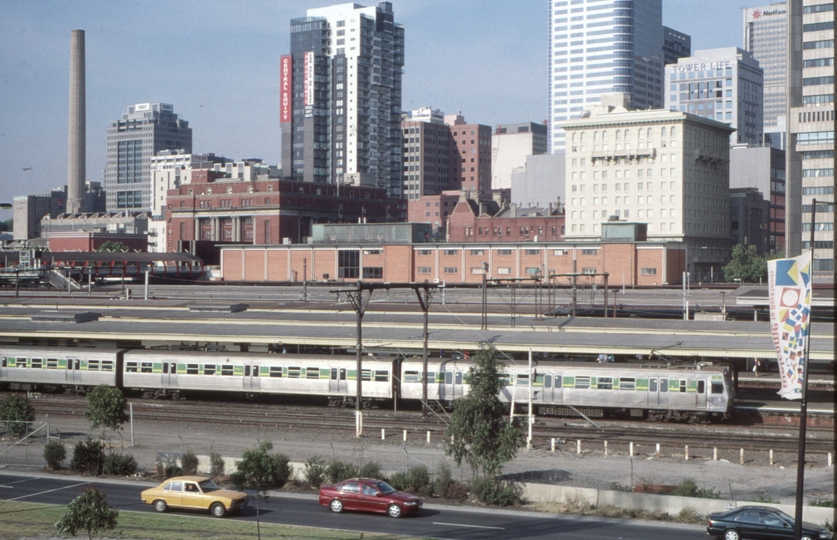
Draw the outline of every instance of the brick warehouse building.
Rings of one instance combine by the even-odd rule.
[[[276,244],[283,242],[297,243],[307,241],[314,223],[355,222],[362,220],[370,222],[406,221],[406,200],[388,198],[386,188],[341,185],[319,184],[262,177],[254,181],[223,178],[224,172],[208,170],[193,171],[191,183],[169,191],[167,201],[167,236],[165,243],[167,252],[176,251],[178,241],[198,240],[231,243]]]
[[[352,283],[360,279],[371,282],[436,282],[480,284],[483,276],[483,263],[488,263],[488,277],[497,279],[530,278],[537,274],[543,275],[576,273],[581,274],[610,273],[610,286],[652,286],[666,284],[680,284],[687,254],[682,244],[637,241],[605,243],[589,242],[432,243],[371,244],[325,244],[258,246],[230,246],[222,248],[221,273],[223,280],[233,282],[290,282],[306,280],[333,279]],[[568,278],[558,278],[557,284],[566,284]]]

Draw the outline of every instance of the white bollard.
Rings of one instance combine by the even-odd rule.
[[[634,453],[634,443],[632,442],[630,442],[629,447],[629,457],[633,457]]]
[[[406,442],[407,440],[407,430],[403,430],[403,441]]]
[[[531,450],[531,439],[528,439],[527,437],[526,450],[529,451]]]
[[[833,464],[833,455],[830,451],[828,454],[827,463],[828,463],[828,467],[831,467]]]
[[[454,437],[452,434],[451,439],[451,445],[455,444],[454,443]]]
[[[718,457],[717,459],[718,452],[717,451],[717,447],[714,447],[713,450],[713,461],[717,461]]]
[[[656,442],[656,446],[655,457],[659,458],[660,456],[660,444]]]
[[[770,449],[769,452],[769,465],[774,465],[774,454],[772,449]]]
[[[428,429],[426,439],[427,440],[427,444],[430,444],[431,440],[431,433]]]
[[[555,450],[555,438],[552,438],[551,441],[551,450],[554,454]]]
[[[685,454],[684,456],[686,461],[690,460],[689,459],[689,446],[687,445],[685,445]]]
[[[740,465],[744,465],[744,450],[742,447],[740,450]]]
[[[581,454],[581,439],[577,440],[577,454]]]
[[[608,454],[608,441],[604,441],[604,456],[606,457]]]
[[[385,428],[382,428],[381,431],[381,439],[384,440],[385,440],[386,437],[385,432]]]

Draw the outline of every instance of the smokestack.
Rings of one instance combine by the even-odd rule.
[[[67,205],[66,209],[68,213],[79,213],[84,211],[84,203],[86,187],[86,116],[85,67],[85,30],[71,30],[70,64],[69,111],[68,160],[68,182]]]

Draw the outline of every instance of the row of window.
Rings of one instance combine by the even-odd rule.
[[[338,368],[320,368],[316,367],[252,365],[180,363],[126,362],[125,373],[155,373],[187,375],[229,376],[260,377],[316,380],[320,379],[343,380],[355,380],[357,370],[346,370],[342,375],[338,375]],[[363,369],[361,381],[389,382],[389,370]]]
[[[81,361],[77,359],[37,358],[13,357],[3,357],[0,361],[0,367],[10,367],[40,369],[60,369],[88,371],[97,371],[110,372],[114,371],[114,361],[110,360],[93,360]]]

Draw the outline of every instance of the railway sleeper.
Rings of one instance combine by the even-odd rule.
[[[356,407],[356,397],[340,396],[328,396],[328,407]],[[373,400],[370,398],[362,398],[362,409],[369,409],[373,407]]]

